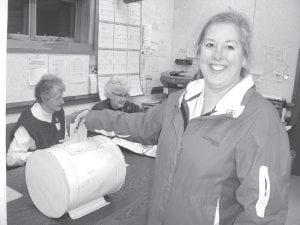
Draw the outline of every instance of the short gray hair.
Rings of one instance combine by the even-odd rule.
[[[115,76],[111,78],[110,79],[106,84],[104,90],[104,92],[105,96],[109,98],[113,93],[118,94],[128,94],[130,87],[125,77],[117,76]]]
[[[36,85],[34,94],[37,101],[37,102],[41,103],[42,101],[41,95],[49,95],[51,90],[55,87],[63,91],[65,91],[65,86],[61,78],[58,77],[52,74],[46,74],[42,76],[40,80]]]

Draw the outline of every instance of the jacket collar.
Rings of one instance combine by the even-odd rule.
[[[244,78],[229,91],[222,97],[215,107],[214,112],[210,115],[216,115],[227,114],[235,118],[239,117],[243,111],[245,107],[242,102],[244,97],[246,93],[250,88],[254,86],[254,83],[251,75],[248,75]],[[197,103],[199,98],[203,98],[204,88],[205,84],[204,79],[200,79],[189,83],[185,91],[182,95],[180,99],[180,104],[184,97],[184,99],[188,104],[190,112],[196,110],[192,110],[198,105]],[[203,104],[203,101],[200,103]],[[202,104],[201,107],[202,109]]]

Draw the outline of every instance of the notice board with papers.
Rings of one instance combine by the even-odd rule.
[[[100,100],[105,99],[103,88],[110,77],[117,75],[122,76],[127,80],[131,87],[130,96],[143,95],[140,80],[140,60],[141,38],[141,2],[126,4],[122,1],[114,0],[99,0],[99,17],[98,50],[98,89]]]

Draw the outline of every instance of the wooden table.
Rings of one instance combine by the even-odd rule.
[[[109,205],[85,216],[76,220],[71,219],[68,214],[63,215],[61,218],[55,219],[47,217],[40,212],[35,206],[32,201],[27,190],[25,179],[25,167],[21,167],[13,170],[7,171],[7,185],[24,195],[20,198],[12,201],[7,204],[7,221],[8,225],[65,225],[71,224],[78,225],[144,225],[145,223],[152,180],[152,176],[154,167],[154,158],[138,155],[122,149],[126,163],[130,165],[127,167],[125,183],[121,189],[117,192],[104,197],[111,203]]]

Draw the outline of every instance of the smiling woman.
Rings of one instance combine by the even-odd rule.
[[[234,24],[222,23],[217,23],[210,26],[206,31],[205,39],[202,42],[200,48],[201,52],[199,66],[206,82],[205,90],[206,96],[204,103],[203,112],[204,113],[210,112],[220,99],[226,93],[242,79],[241,75],[241,69],[246,63],[246,59],[243,54],[242,46],[239,35],[239,30]]]
[[[220,224],[224,225],[243,224],[285,224],[288,206],[288,191],[290,172],[290,154],[287,134],[274,107],[256,91],[252,76],[245,72],[250,51],[250,27],[246,18],[239,13],[231,11],[217,14],[209,20],[201,33],[197,43],[199,62],[199,68],[204,78],[192,81],[187,85],[186,89],[170,94],[163,103],[143,113],[133,113],[129,114],[108,110],[97,111],[93,110],[88,113],[86,119],[86,126],[91,131],[99,130],[112,131],[119,135],[128,135],[128,140],[146,144],[157,144],[157,153],[155,161],[155,169],[148,215],[148,224],[180,225],[207,224]]]
[[[250,53],[250,41],[251,33],[250,28],[245,19],[239,15],[232,15],[220,14],[219,16],[211,19],[206,25],[202,31],[197,42],[197,46],[199,58],[199,69],[204,77],[206,86],[205,87],[205,91],[206,95],[203,108],[203,113],[210,112],[225,93],[226,93],[234,86],[242,80],[246,73],[246,68]]]

